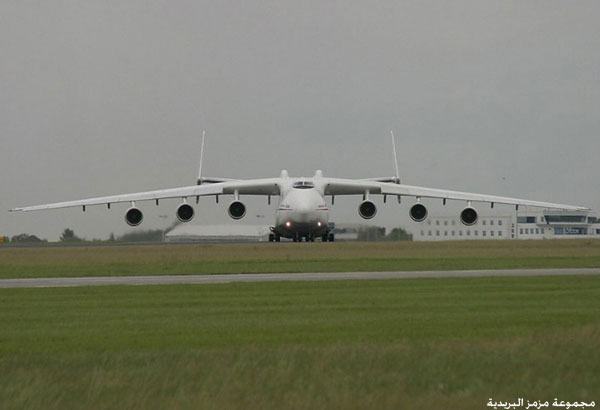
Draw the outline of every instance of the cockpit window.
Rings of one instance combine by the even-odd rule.
[[[297,189],[309,189],[314,188],[314,183],[310,181],[298,181],[293,184],[293,187]]]

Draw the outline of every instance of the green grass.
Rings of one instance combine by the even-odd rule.
[[[411,242],[379,243],[304,243],[209,245],[178,245],[79,247],[6,248],[0,248],[0,278],[128,275],[293,272],[356,271],[493,269],[532,268],[600,267],[600,240],[567,240],[563,241],[481,241],[418,243]]]
[[[580,277],[485,278],[307,283],[262,283],[192,286],[151,286],[0,290],[0,409],[131,408],[166,408],[315,409],[414,408],[481,409],[490,397],[506,401],[521,397],[553,401],[555,396],[566,400],[600,400],[600,276]]]

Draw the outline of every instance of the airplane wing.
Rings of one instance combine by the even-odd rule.
[[[99,205],[108,205],[118,203],[144,201],[177,198],[182,198],[231,194],[258,195],[279,195],[280,191],[280,182],[278,178],[272,179],[237,180],[226,182],[198,185],[160,190],[91,198],[87,199],[16,208],[9,210],[12,212],[24,212],[55,209],[75,207],[81,207]]]
[[[384,182],[367,179],[363,180],[335,179],[331,178],[326,181],[324,191],[325,195],[362,195],[366,193],[373,194],[414,197],[419,198],[436,198],[444,200],[458,200],[470,202],[481,202],[495,204],[504,204],[520,206],[526,206],[573,211],[586,211],[590,208],[562,204],[534,201],[524,199],[455,191],[429,188]]]

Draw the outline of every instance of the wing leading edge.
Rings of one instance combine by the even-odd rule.
[[[279,179],[270,179],[238,180],[227,182],[198,185],[176,188],[100,197],[71,201],[16,208],[9,210],[12,212],[26,212],[77,207],[114,204],[119,203],[181,198],[232,194],[257,195],[279,195],[280,191],[280,186]]]

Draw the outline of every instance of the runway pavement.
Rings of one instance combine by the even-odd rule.
[[[62,278],[0,279],[0,288],[76,287],[81,286],[133,285],[216,284],[224,283],[247,282],[309,281],[364,280],[384,280],[418,278],[488,277],[541,276],[582,275],[600,275],[600,268],[591,269],[531,269],[497,270],[438,271],[381,272],[347,272],[325,273],[288,273],[189,275],[130,276],[84,277]]]

